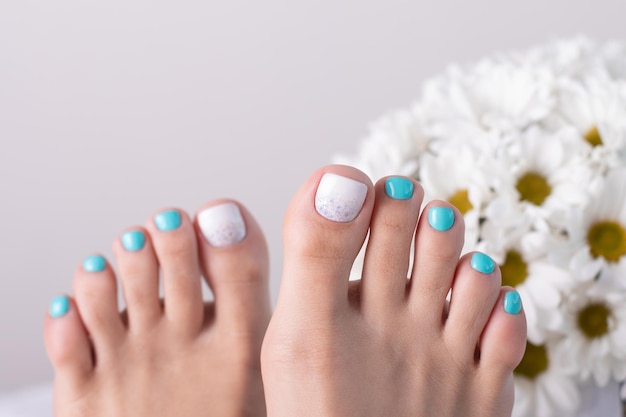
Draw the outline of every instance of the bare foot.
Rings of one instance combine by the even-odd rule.
[[[265,407],[259,360],[260,348],[270,314],[268,290],[268,260],[266,244],[260,229],[247,210],[235,202],[223,200],[206,205],[193,222],[182,210],[164,210],[151,217],[144,228],[136,227],[129,229],[114,242],[114,252],[128,310],[120,315],[117,302],[117,280],[110,264],[101,256],[91,256],[77,269],[74,280],[75,300],[66,296],[55,297],[45,321],[45,338],[48,352],[55,370],[55,417],[220,416],[265,416]],[[201,276],[205,276],[216,298],[214,303],[203,303],[201,291]],[[159,300],[159,269],[164,291],[164,301]]]
[[[410,179],[396,177],[379,181],[374,189],[365,174],[345,166],[330,166],[317,171],[304,184],[291,202],[284,224],[284,268],[279,300],[262,347],[262,368],[269,416],[438,416],[510,416],[513,403],[513,371],[523,356],[526,332],[525,321],[518,295],[511,288],[501,288],[500,272],[491,259],[483,254],[469,254],[459,259],[463,244],[463,220],[459,212],[446,202],[438,201],[428,204],[418,221],[418,216],[423,194],[421,187]],[[370,234],[361,281],[350,283],[348,279],[352,264],[369,230]],[[411,245],[415,231],[415,264],[408,280]],[[450,303],[445,298],[451,289]]]

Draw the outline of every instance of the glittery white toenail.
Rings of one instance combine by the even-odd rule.
[[[315,198],[315,207],[319,214],[330,220],[338,222],[351,222],[359,213],[365,200],[367,193],[367,186],[361,182],[334,174],[326,173],[322,178],[318,187]]]
[[[240,211],[237,205],[233,203],[225,203],[205,209],[198,216],[198,223],[203,234],[207,241],[214,247],[224,247],[236,244],[242,240],[246,235],[246,231],[245,224]]]

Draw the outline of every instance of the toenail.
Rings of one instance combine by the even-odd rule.
[[[515,291],[510,291],[505,294],[504,301],[504,308],[505,312],[509,313],[514,315],[519,314],[522,308],[522,303],[520,295]]]
[[[91,256],[87,258],[83,261],[83,269],[88,272],[99,272],[104,270],[106,266],[106,262],[105,258],[99,255],[94,255],[96,256]]]
[[[355,219],[363,206],[367,193],[367,185],[358,181],[331,173],[325,173],[318,186],[315,198],[315,207],[318,213],[327,219],[338,222],[349,222]]]
[[[393,199],[404,200],[410,199],[412,197],[414,190],[414,186],[413,182],[408,179],[400,177],[391,177],[386,180],[385,185],[385,190],[387,195]]]
[[[472,255],[471,260],[471,267],[475,270],[484,274],[491,274],[495,269],[495,262],[488,256],[482,253],[478,252]]]
[[[171,210],[169,211],[165,211],[158,214],[154,217],[154,222],[157,228],[161,231],[168,231],[176,229],[181,225],[181,217],[179,212],[175,210]]]
[[[240,211],[237,205],[233,203],[226,203],[213,206],[202,211],[198,216],[198,224],[206,240],[214,247],[224,247],[233,245],[243,240],[246,235],[246,229],[244,221]]]
[[[70,305],[69,300],[67,296],[61,295],[63,296],[58,296],[52,299],[49,308],[49,313],[51,317],[56,318],[64,316],[69,310]]]
[[[453,225],[455,219],[454,212],[451,208],[445,207],[431,207],[428,212],[428,219],[429,223],[435,230],[442,231],[446,231],[450,229]]]
[[[135,230],[137,231],[131,231],[124,233],[121,237],[121,241],[125,249],[129,251],[137,251],[141,250],[144,246],[145,242],[145,237],[142,231]]]

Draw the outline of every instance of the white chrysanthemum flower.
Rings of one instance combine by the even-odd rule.
[[[622,286],[626,288],[626,169],[622,168],[611,171],[606,180],[602,192],[596,194],[584,212],[572,212],[567,225],[570,242],[568,250],[563,254],[569,261],[569,269],[573,275],[581,280],[589,280],[594,278],[619,280]]]
[[[559,331],[563,324],[563,316],[559,310],[562,300],[562,295],[572,283],[568,271],[558,267],[549,262],[548,255],[552,239],[544,233],[533,231],[528,222],[522,223],[517,222],[511,225],[495,224],[487,219],[482,228],[481,235],[482,241],[478,244],[477,249],[489,254],[500,266],[503,285],[514,287],[522,298],[527,321],[528,335],[528,340],[536,344],[545,343],[549,335]]]
[[[560,80],[558,92],[558,101],[554,112],[546,123],[557,128],[564,126],[572,126],[577,129],[586,146],[581,148],[582,153],[602,176],[608,168],[623,164],[625,160],[623,150],[626,144],[626,97],[623,91],[615,86],[615,82],[597,77],[588,77],[580,81],[568,79]]]
[[[480,136],[482,132],[494,130],[499,132],[525,128],[541,120],[551,112],[554,105],[554,78],[552,72],[540,67],[522,66],[510,61],[495,62],[490,59],[485,59],[472,68],[450,67],[445,76],[429,80],[424,86],[422,105],[425,119],[428,123],[427,133],[434,137],[464,135]]]
[[[626,44],[617,41],[613,41],[606,44],[601,50],[601,55],[606,66],[607,71],[612,79],[617,80],[626,80]]]
[[[566,417],[573,416],[579,407],[580,397],[580,389],[568,374],[564,373],[562,368],[558,366],[554,353],[550,345],[535,345],[527,343],[526,353],[521,363],[514,372],[515,392],[515,401],[512,417]]]
[[[555,347],[555,351],[560,359],[560,366],[568,372],[576,373],[582,379],[587,381],[592,375],[597,385],[605,386],[612,377],[617,381],[623,380],[626,376],[626,290],[617,287],[615,282],[606,281],[592,282],[579,284],[567,296],[562,308],[565,313],[565,319],[564,336]]]
[[[563,223],[565,214],[570,209],[583,206],[589,200],[586,189],[591,177],[587,166],[577,163],[573,158],[578,141],[574,130],[564,128],[555,133],[550,133],[534,127],[521,134],[507,147],[498,162],[501,166],[500,172],[505,173],[496,179],[499,183],[496,189],[497,196],[486,210],[488,217],[500,222],[511,223],[511,219],[504,219],[505,215],[515,219],[530,218],[534,223],[534,227],[540,228],[557,227]]]
[[[616,79],[610,75],[614,72],[609,70],[609,63],[616,54],[611,52],[616,48],[603,50],[595,42],[584,36],[578,36],[571,39],[556,40],[547,44],[532,48],[527,51],[521,51],[510,53],[507,57],[524,65],[548,67],[553,71],[557,79],[581,79],[591,75]]]
[[[369,135],[362,143],[361,148],[356,158],[351,158],[343,156],[336,156],[334,162],[353,166],[368,174],[373,181],[388,175],[396,175],[415,176],[418,169],[420,157],[428,147],[430,141],[422,132],[420,120],[413,110],[399,110],[390,113],[373,123],[370,127]]]

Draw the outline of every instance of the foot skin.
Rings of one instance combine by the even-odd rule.
[[[103,416],[163,416],[266,416],[259,358],[261,345],[270,314],[267,247],[259,227],[245,208],[234,202],[224,200],[205,205],[193,222],[182,210],[164,210],[151,217],[145,227],[128,228],[113,244],[127,310],[120,315],[117,302],[118,281],[110,264],[101,256],[90,256],[76,271],[74,282],[75,299],[62,295],[53,300],[45,322],[45,341],[55,372],[55,417]],[[205,276],[215,296],[215,302],[204,303],[201,291],[201,276]],[[164,298],[159,300],[159,272],[161,276]]]
[[[278,302],[263,344],[261,361],[269,417],[298,416],[509,416],[513,405],[513,370],[521,360],[525,347],[526,323],[517,294],[511,288],[502,288],[499,268],[483,254],[469,254],[459,259],[463,244],[464,227],[462,216],[454,207],[443,201],[430,202],[418,219],[423,193],[420,185],[407,178],[382,179],[374,188],[364,173],[345,166],[330,166],[317,171],[305,182],[292,201],[286,215],[284,227],[284,271]],[[370,233],[361,281],[348,282],[351,267],[369,231]],[[414,269],[409,274],[410,254],[415,231]],[[450,302],[445,301],[451,289]]]

